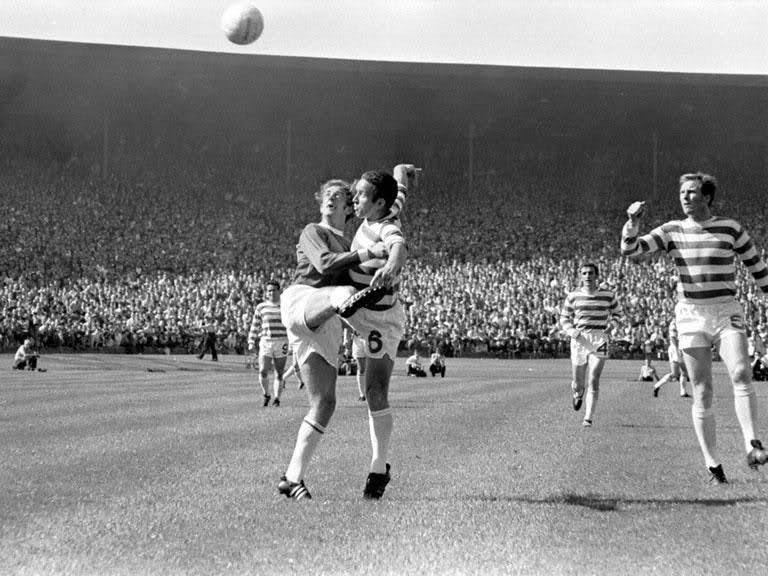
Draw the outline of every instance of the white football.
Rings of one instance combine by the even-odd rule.
[[[257,40],[263,32],[264,26],[263,16],[257,7],[249,3],[239,3],[233,5],[226,9],[221,18],[221,26],[227,38],[232,42],[239,45],[247,45]]]

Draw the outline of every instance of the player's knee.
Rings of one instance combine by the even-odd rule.
[[[734,390],[738,386],[746,385],[751,383],[752,371],[751,367],[746,363],[740,363],[734,370],[732,374],[732,378],[734,385]]]
[[[314,415],[320,423],[328,422],[335,411],[336,405],[336,399],[335,395],[316,395],[311,397],[310,398],[310,412],[315,414]]]
[[[693,406],[699,409],[710,409],[713,401],[713,391],[711,386],[707,387],[703,386],[694,386],[692,388]]]

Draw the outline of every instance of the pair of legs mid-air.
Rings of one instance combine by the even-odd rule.
[[[676,381],[679,385],[679,394],[681,398],[685,398],[690,397],[686,389],[685,380],[689,379],[679,351],[670,347],[669,353],[669,360],[670,372],[657,381],[653,388],[653,396],[657,397],[662,387],[667,383],[671,381]]]
[[[742,433],[748,467],[755,469],[768,461],[768,454],[757,437],[755,423],[757,419],[757,400],[751,377],[751,368],[747,351],[747,341],[745,336],[735,333],[729,333],[722,336],[719,342],[719,353],[727,370],[732,383],[736,416]],[[706,464],[713,480],[719,483],[728,483],[716,451],[716,428],[715,417],[712,407],[713,399],[712,352],[710,346],[695,346],[681,349],[691,382],[693,399],[692,418],[695,432]]]
[[[588,354],[584,363],[572,363],[572,373],[573,379],[571,384],[572,392],[572,403],[574,410],[578,411],[581,408],[583,400],[585,400],[585,411],[582,423],[583,427],[592,427],[599,394],[600,378],[605,362],[605,358],[598,357],[594,354]]]
[[[259,358],[259,380],[263,393],[263,406],[268,406],[271,400],[274,407],[280,406],[280,397],[285,385],[284,375],[286,360],[286,356],[275,356],[260,353]],[[270,395],[270,375],[273,370],[275,374]]]
[[[336,407],[336,391],[338,348],[342,338],[341,322],[336,316],[337,312],[355,292],[353,288],[346,286],[312,288],[306,287],[289,287],[283,295],[284,323],[288,329],[294,348],[295,361],[300,365],[308,395],[309,408],[300,426],[290,462],[278,485],[278,491],[287,497],[298,500],[312,497],[304,484],[305,473],[315,451],[327,429]],[[388,403],[388,387],[393,361],[387,357],[380,359],[367,358],[364,393],[369,407],[369,420],[373,453],[371,469],[364,492],[366,498],[380,498],[389,479],[389,467],[386,460],[393,424],[391,410]]]
[[[582,423],[583,427],[592,427],[599,394],[600,378],[607,356],[607,338],[603,331],[586,331],[571,339],[571,354],[572,376],[571,388],[573,409],[579,411],[586,394],[586,404],[584,417]]]

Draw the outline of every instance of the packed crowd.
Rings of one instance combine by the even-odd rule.
[[[261,300],[264,283],[271,278],[288,285],[294,262],[295,241],[303,225],[318,218],[311,189],[277,193],[262,188],[256,175],[223,190],[204,180],[176,181],[172,187],[148,181],[142,184],[63,178],[38,170],[15,169],[0,179],[6,210],[0,225],[0,240],[6,248],[0,263],[0,347],[10,351],[31,335],[42,349],[103,350],[134,352],[162,350],[193,351],[207,323],[214,322],[221,350],[243,354],[254,306]],[[626,206],[623,200],[597,210],[548,201],[540,192],[486,185],[469,199],[463,190],[425,188],[409,200],[404,219],[411,255],[403,276],[401,296],[407,307],[407,329],[402,348],[425,353],[440,347],[447,355],[490,354],[508,358],[566,354],[566,341],[558,326],[559,309],[567,292],[575,286],[577,264],[586,260],[597,262],[603,283],[614,290],[623,308],[623,327],[614,337],[617,354],[641,354],[650,343],[656,352],[666,349],[666,328],[672,314],[674,278],[671,265],[663,259],[637,264],[619,258],[619,234]],[[768,207],[728,202],[723,213],[739,218],[759,246],[766,246]],[[743,268],[739,268],[740,296],[756,329],[768,323],[768,309]],[[676,216],[678,207],[673,197],[657,221]]]

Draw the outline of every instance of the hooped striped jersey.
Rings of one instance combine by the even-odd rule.
[[[389,254],[395,245],[406,243],[402,232],[399,219],[386,219],[372,222],[366,219],[361,224],[357,230],[352,242],[352,250],[368,249],[383,241]],[[349,274],[353,284],[358,290],[369,286],[376,270],[386,265],[386,258],[369,260],[350,269]],[[392,307],[396,300],[396,292],[398,288],[398,282],[395,282],[382,299],[376,304],[367,307],[374,310],[384,310]]]
[[[654,229],[648,234],[638,237],[638,232],[627,222],[622,231],[622,255],[630,257],[660,251],[668,253],[677,268],[679,279],[677,287],[679,301],[691,303],[713,303],[733,301],[736,296],[736,276],[735,257],[738,256],[755,280],[762,292],[768,293],[768,269],[758,253],[750,237],[738,222],[730,218],[713,217],[703,222],[697,222],[691,219],[670,221]]]
[[[594,292],[578,289],[568,294],[561,309],[560,318],[561,329],[566,332],[573,328],[582,331],[606,331],[609,321],[618,321],[620,316],[618,303],[612,291],[597,288]]]
[[[287,339],[287,331],[282,322],[280,308],[280,304],[266,300],[256,305],[254,314],[250,328],[248,338],[249,347],[254,347],[257,339],[262,338],[266,340],[278,340]]]

